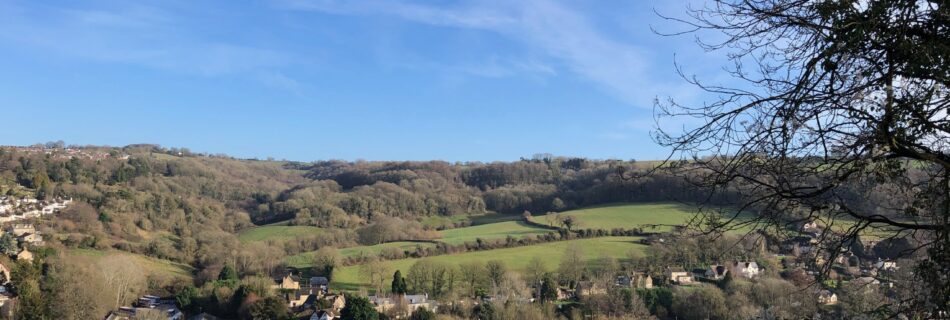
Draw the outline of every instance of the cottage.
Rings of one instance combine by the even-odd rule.
[[[668,280],[673,283],[682,285],[685,284],[691,284],[693,281],[693,277],[687,272],[681,268],[676,267],[676,268],[667,267],[665,274]]]
[[[836,294],[828,290],[821,290],[818,294],[818,301],[820,304],[827,305],[832,305],[837,304],[838,300],[838,298]]]
[[[281,278],[275,280],[276,284],[271,287],[277,290],[296,290],[300,289],[299,279],[291,273],[288,274]]]
[[[570,299],[574,298],[575,295],[573,290],[571,290],[564,288],[558,288],[557,293],[556,299],[559,300],[563,300]]]
[[[33,261],[33,254],[25,248],[20,251],[20,252],[16,254],[16,260]]]
[[[328,290],[329,286],[329,279],[326,277],[311,277],[310,280],[310,286],[313,288],[318,289],[325,294]]]
[[[646,288],[648,289],[653,287],[653,281],[652,277],[645,273],[641,272],[636,272],[629,276],[625,275],[618,276],[616,282],[617,286],[636,288]]]
[[[313,313],[309,319],[312,320],[333,320],[338,318],[332,310],[319,310],[314,313]]]
[[[37,246],[43,244],[43,237],[39,233],[33,232],[35,233],[26,233],[21,235],[16,238],[20,243],[32,245]]]
[[[329,302],[330,309],[338,313],[345,307],[345,296],[341,294],[333,294],[331,295],[324,295],[321,300]]]
[[[288,307],[292,309],[296,309],[310,305],[315,297],[312,292],[309,288],[305,288],[301,289],[297,289],[292,292],[288,292],[284,294],[285,301],[287,301]]]
[[[14,224],[8,228],[6,231],[12,234],[16,237],[19,237],[25,234],[30,233],[36,233],[35,227],[31,224]]]
[[[580,297],[594,295],[600,295],[608,293],[605,287],[596,282],[588,281],[579,281],[576,286],[576,294]]]
[[[423,307],[429,310],[435,311],[437,307],[434,301],[428,299],[428,294],[423,294],[421,295],[405,295],[393,298],[385,298],[377,296],[370,296],[369,300],[376,306],[376,310],[380,312],[385,312],[395,307],[397,303],[401,302],[406,303],[409,312],[413,312],[418,309]]]
[[[756,277],[762,271],[759,267],[756,262],[752,261],[753,262],[736,262],[732,263],[729,267],[729,272],[733,272],[733,274],[739,276],[744,277],[750,279]]]
[[[158,319],[179,320],[184,319],[184,315],[173,302],[167,301],[160,301],[156,298],[151,306],[145,307],[121,307],[117,310],[111,311],[105,320],[125,320],[144,319]],[[144,296],[139,302],[146,301],[152,301]]]
[[[878,258],[878,260],[874,265],[877,269],[882,270],[892,270],[897,269],[897,263],[894,261],[889,261]]]
[[[729,271],[727,267],[722,265],[712,265],[704,270],[703,276],[708,279],[716,280],[720,280],[726,276]]]

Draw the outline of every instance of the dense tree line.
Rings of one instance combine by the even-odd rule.
[[[579,158],[558,158],[548,156],[514,162],[477,163],[417,162],[365,162],[321,161],[308,164],[296,164],[294,169],[307,170],[306,176],[315,181],[278,194],[257,196],[259,204],[254,219],[263,222],[291,219],[297,224],[331,227],[350,227],[383,216],[410,219],[425,216],[444,216],[462,214],[480,214],[489,211],[507,214],[519,214],[525,211],[536,212],[558,211],[597,204],[627,201],[709,201],[708,197],[685,184],[682,178],[658,174],[634,180],[623,179],[621,173],[640,172],[650,168],[650,164],[641,164],[631,161],[607,160],[591,160]],[[725,204],[729,196],[721,194],[714,201]]]

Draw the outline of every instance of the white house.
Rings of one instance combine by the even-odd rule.
[[[729,271],[734,273],[736,275],[751,279],[759,275],[761,270],[755,261],[747,262],[737,262],[732,263],[729,267]]]

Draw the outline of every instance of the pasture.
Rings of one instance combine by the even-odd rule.
[[[101,269],[107,270],[120,262],[131,262],[129,265],[136,270],[123,270],[126,272],[140,272],[147,275],[162,279],[169,279],[178,278],[190,280],[192,278],[193,268],[185,264],[149,257],[142,255],[115,250],[73,249],[66,249],[65,252],[71,262],[85,264]]]
[[[471,262],[484,262],[492,260],[500,260],[511,270],[524,272],[530,260],[536,257],[542,259],[548,271],[555,271],[565,250],[569,246],[576,245],[581,251],[585,260],[590,263],[606,257],[625,259],[630,254],[644,256],[646,246],[639,243],[639,237],[604,237],[553,242],[528,246],[436,256],[423,258],[455,265]],[[366,278],[360,275],[360,266],[348,266],[339,269],[334,275],[333,288],[339,290],[355,290],[368,285]],[[388,274],[400,269],[405,275],[408,270],[419,258],[384,261],[384,265],[388,268]]]
[[[671,229],[670,225],[680,225],[685,223],[696,214],[696,208],[680,204],[668,203],[644,203],[640,204],[620,203],[597,206],[563,212],[552,215],[541,215],[532,217],[534,222],[555,226],[560,226],[556,220],[556,216],[570,216],[576,219],[573,229],[605,229],[622,228],[627,229],[643,227],[645,231],[667,231]],[[663,225],[654,229],[644,227],[651,224]]]
[[[528,236],[542,235],[553,231],[527,224],[522,221],[507,221],[505,222],[499,222],[454,229],[449,229],[441,231],[443,237],[437,240],[449,244],[461,244],[467,242],[474,242],[479,238],[486,240],[504,239],[510,236],[517,238]]]
[[[435,244],[428,242],[399,241],[367,246],[360,246],[344,248],[339,249],[339,252],[343,258],[362,256],[374,257],[385,250],[413,251],[419,248],[426,248],[435,247]],[[285,260],[290,267],[301,268],[309,267],[312,263],[314,252],[307,252],[287,257]]]
[[[276,241],[287,240],[302,236],[315,234],[323,231],[320,227],[306,226],[266,225],[268,226],[260,226],[247,229],[240,232],[238,236],[239,240],[243,243],[259,241],[276,240]]]

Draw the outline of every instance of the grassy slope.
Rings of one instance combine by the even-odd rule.
[[[173,278],[180,278],[191,279],[193,268],[188,265],[126,252],[114,250],[103,251],[90,249],[69,249],[65,252],[72,260],[96,264],[111,259],[128,259],[132,261],[147,274],[160,277]]]
[[[558,214],[564,216],[573,216],[579,223],[574,229],[605,229],[622,228],[626,229],[642,227],[648,232],[665,232],[671,229],[670,225],[682,225],[687,223],[689,219],[696,215],[698,208],[676,203],[618,203],[591,207],[563,212]],[[557,222],[553,220],[553,216],[535,216],[532,221],[557,226]],[[646,228],[651,224],[664,225],[654,228]],[[747,231],[748,227],[745,227],[733,232]],[[741,215],[738,219],[744,219]]]
[[[684,205],[667,203],[647,203],[645,204],[612,204],[562,212],[562,216],[568,215],[574,217],[579,223],[575,228],[609,229],[616,228],[635,228],[647,224],[655,224],[674,225],[683,224],[695,214],[695,209]],[[555,221],[548,221],[549,216],[535,216],[532,220],[539,223],[557,225]],[[660,227],[655,230],[646,229],[648,231],[668,231],[671,227]]]
[[[503,239],[510,235],[519,238],[526,236],[531,236],[548,233],[552,231],[526,224],[521,221],[508,221],[495,223],[485,224],[469,227],[444,230],[442,232],[443,237],[439,240],[449,244],[460,244],[466,242],[475,242],[478,237],[485,240],[492,239]]]
[[[321,228],[310,226],[291,226],[269,225],[265,226],[255,227],[241,231],[238,237],[243,242],[247,242],[273,240],[282,240],[291,239],[300,236],[317,233],[322,231]]]
[[[392,242],[369,246],[359,246],[339,249],[339,253],[344,257],[352,257],[361,255],[370,256],[375,256],[380,252],[388,248],[396,248],[404,251],[406,250],[413,251],[418,247],[428,248],[436,245],[432,243],[420,242],[413,242],[404,241],[400,242]],[[311,266],[314,252],[307,252],[288,257],[284,260],[292,267],[302,268]]]
[[[426,258],[452,264],[458,264],[475,261],[483,262],[493,260],[499,260],[505,263],[508,268],[518,271],[524,271],[529,261],[536,257],[543,259],[548,270],[554,270],[557,266],[565,249],[570,245],[575,244],[580,247],[586,260],[593,261],[604,257],[625,258],[629,252],[637,252],[644,255],[645,246],[637,242],[638,237],[606,237],[602,238],[582,239],[547,243],[529,246],[437,256]],[[359,275],[360,266],[351,266],[342,268],[336,273],[334,281],[334,288],[344,290],[354,290],[367,284],[364,278]],[[410,266],[420,259],[403,259],[384,262],[391,271],[402,270],[405,275]]]

